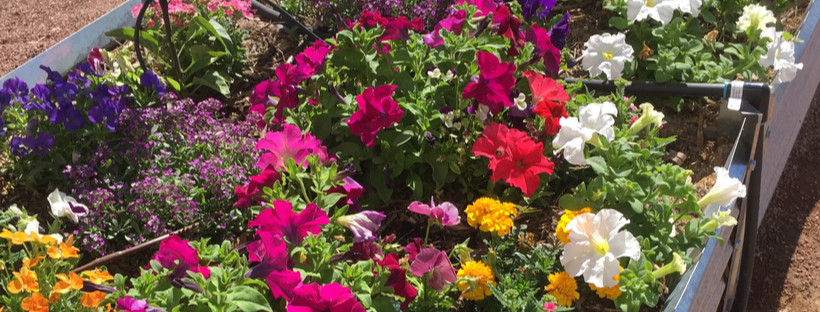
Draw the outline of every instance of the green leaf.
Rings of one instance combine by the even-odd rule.
[[[226,50],[232,54],[236,54],[234,45],[227,31],[217,22],[213,20],[210,21],[201,16],[197,16],[191,20],[201,27],[207,30],[221,43]]]
[[[378,195],[381,200],[385,203],[389,201],[392,195],[393,190],[387,187],[385,179],[381,169],[377,165],[374,169],[374,167],[368,168],[370,172],[370,180],[371,184],[375,187]]]
[[[154,54],[158,59],[159,57],[158,52],[159,48],[159,44],[157,39],[152,36],[149,31],[140,31],[140,46],[144,47]],[[111,37],[125,40],[134,41],[134,29],[129,27],[125,27],[106,32],[105,35]]]
[[[609,19],[609,25],[618,29],[619,30],[624,30],[628,28],[630,24],[630,22],[626,19],[622,17],[616,16],[613,17]]]
[[[716,19],[714,15],[707,9],[700,11],[700,17],[702,17],[706,22],[714,24],[716,23]]]
[[[419,175],[412,172],[408,173],[407,182],[408,186],[413,192],[413,196],[415,200],[420,200],[423,194],[423,183]]]
[[[229,311],[237,311],[252,312],[265,311],[272,312],[272,310],[264,295],[252,287],[246,286],[232,286],[227,291],[227,301],[230,305]]]
[[[174,79],[170,77],[165,77],[166,80],[168,84],[169,85],[177,92],[181,90],[180,83],[178,82]],[[156,132],[156,130],[154,129],[152,129],[152,134]]]
[[[603,157],[599,156],[595,156],[587,159],[588,166],[589,165],[593,170],[596,174],[605,176],[607,174],[608,168],[606,162]]]
[[[414,136],[413,132],[409,130],[405,130],[405,131],[398,133],[398,134],[395,139],[392,146],[400,146],[408,142]]]
[[[196,85],[203,85],[221,93],[222,94],[227,97],[230,96],[230,88],[227,81],[220,73],[215,71],[207,72],[203,77],[194,77],[192,83]]]
[[[372,300],[372,303],[371,308],[375,309],[376,312],[397,312],[397,311],[393,303],[386,297],[381,296]]]
[[[330,135],[331,129],[330,124],[332,123],[330,114],[317,114],[312,121],[312,134],[318,139],[323,141]]]

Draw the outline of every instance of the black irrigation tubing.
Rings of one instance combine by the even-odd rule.
[[[271,20],[278,21],[282,21],[287,27],[296,28],[302,33],[315,40],[323,40],[330,37],[328,34],[316,31],[306,26],[300,22],[293,16],[277,4],[270,0],[261,0],[262,2],[255,0],[250,0],[252,4],[252,8],[256,9],[258,14]]]
[[[164,23],[166,35],[170,47],[175,69],[179,75],[178,77],[182,77],[183,74],[173,39],[173,33],[171,28],[168,7],[168,0],[158,0]],[[145,0],[141,9],[137,17],[134,29],[134,39],[135,51],[138,61],[144,73],[148,71],[148,69],[142,56],[139,43],[141,26],[146,11],[150,5],[155,2],[152,0]]]

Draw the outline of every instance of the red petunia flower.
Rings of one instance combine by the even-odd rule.
[[[362,27],[365,29],[370,29],[388,22],[387,18],[382,17],[379,12],[372,12],[365,10],[356,22],[350,22],[350,20],[346,21],[347,26],[352,29],[358,27]]]
[[[480,103],[489,107],[491,113],[496,114],[500,112],[504,107],[508,107],[513,105],[509,97],[515,82],[513,75],[517,67],[512,63],[501,62],[494,54],[488,52],[480,51],[476,55],[480,73],[478,82],[471,82],[466,86],[462,96],[466,99],[475,99]]]
[[[380,130],[388,128],[395,123],[400,122],[403,112],[397,102],[391,99],[393,93],[397,86],[393,85],[382,85],[374,88],[372,87],[367,88],[356,98],[359,109],[346,121],[353,135],[360,135],[362,142],[371,148],[375,146],[375,137]]]
[[[376,39],[379,41],[398,40],[396,39],[405,40],[410,39],[409,30],[412,29],[420,31],[424,28],[420,19],[416,19],[409,21],[404,17],[399,17],[397,18],[388,18],[386,23],[381,25],[384,29],[384,33]]]
[[[495,182],[502,180],[513,186],[518,187],[528,197],[532,196],[540,184],[540,173],[553,174],[554,164],[548,161],[543,154],[543,143],[535,143],[523,132],[516,129],[511,129],[508,133],[507,142],[516,142],[513,144],[507,144],[507,156],[498,161],[493,171],[492,180]]]
[[[560,67],[561,51],[553,45],[550,37],[545,29],[541,28],[536,24],[532,24],[532,30],[525,32],[525,40],[534,44],[535,48],[534,53],[543,59],[544,64],[548,72],[553,75],[557,75]]]
[[[492,123],[489,127],[485,128],[482,133],[482,137],[475,141],[471,150],[476,156],[482,156],[490,159],[489,168],[490,170],[494,170],[499,160],[506,157],[507,137],[509,130],[505,125],[498,123]]]
[[[507,54],[510,58],[519,55],[518,46],[524,46],[519,35],[519,29],[522,24],[521,20],[511,13],[509,9],[506,5],[503,5],[498,7],[494,13],[493,20],[493,24],[498,26],[497,34],[509,38],[511,41],[511,46],[508,50]],[[533,27],[538,27],[534,23]]]
[[[547,135],[555,135],[559,132],[560,128],[559,120],[563,117],[569,117],[564,104],[560,103],[571,100],[560,84],[551,78],[542,76],[534,71],[527,71],[522,74],[528,79],[533,98],[532,102],[536,105],[534,112],[545,119],[545,128]]]
[[[382,261],[376,261],[377,265],[390,269],[390,274],[386,283],[385,286],[391,286],[394,290],[394,295],[405,298],[405,299],[401,304],[401,309],[406,310],[411,302],[415,299],[418,293],[416,289],[407,281],[407,277],[406,275],[407,269],[402,268],[398,263],[398,256],[394,253],[386,255]]]

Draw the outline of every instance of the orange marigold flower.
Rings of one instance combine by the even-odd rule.
[[[4,238],[10,241],[14,245],[22,245],[27,242],[32,241],[33,238],[26,234],[22,232],[13,233],[7,229],[4,228],[0,234],[0,238]]]
[[[26,298],[22,300],[21,307],[24,311],[29,312],[49,312],[49,303],[43,295],[38,292],[34,292],[31,297]]]
[[[485,232],[496,232],[501,236],[506,235],[514,225],[512,218],[516,216],[518,212],[515,204],[509,203],[503,203],[493,198],[483,197],[478,199],[466,208],[465,212],[468,216],[468,222],[472,227],[476,227]]]
[[[95,284],[102,284],[115,278],[106,271],[101,271],[97,268],[93,271],[84,271],[80,274],[87,276],[89,281]]]
[[[622,292],[621,291],[619,285],[616,285],[612,287],[606,287],[606,286],[599,288],[594,285],[590,283],[589,286],[591,290],[596,291],[597,295],[601,298],[607,298],[613,300],[620,296]],[[619,281],[619,275],[614,275],[613,280]],[[620,270],[623,271],[623,267],[620,267]]]
[[[35,266],[39,263],[40,259],[41,260],[45,258],[41,255],[37,253],[33,259],[28,259],[24,260],[22,266],[29,269]]]
[[[549,294],[556,298],[559,305],[567,307],[571,307],[574,301],[575,300],[579,299],[580,295],[577,291],[577,284],[574,278],[570,277],[567,272],[562,272],[555,274],[550,274],[548,277],[550,284],[544,288]]]
[[[576,211],[565,210],[565,214],[561,216],[558,225],[556,229],[556,236],[562,243],[566,245],[570,242],[569,235],[570,231],[566,230],[568,223],[577,216],[584,213],[592,213],[591,208],[587,207],[580,210]]]
[[[88,293],[84,293],[80,299],[81,304],[85,307],[92,308],[97,308],[100,304],[106,298],[106,294],[100,291],[93,291],[95,292]]]
[[[481,300],[492,294],[491,289],[486,285],[491,284],[495,287],[494,275],[491,269],[483,263],[479,261],[468,261],[462,265],[457,274],[458,278],[468,278],[473,279],[479,288],[477,289],[471,289],[469,282],[459,282],[457,285],[458,289],[462,292],[462,296],[467,299],[476,300]]]
[[[7,286],[7,288],[11,293],[16,294],[22,291],[31,292],[39,292],[39,285],[36,273],[37,272],[31,271],[26,267],[22,267],[19,273],[17,272],[13,272],[15,279],[10,282]]]

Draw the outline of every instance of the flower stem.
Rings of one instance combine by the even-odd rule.
[[[302,194],[306,203],[310,203],[311,202],[306,190],[306,188],[302,179],[297,177],[296,180],[299,182]]]
[[[428,220],[425,237],[424,242],[422,248],[426,247],[427,245],[430,229],[430,228],[432,224],[431,219],[428,219]]]

